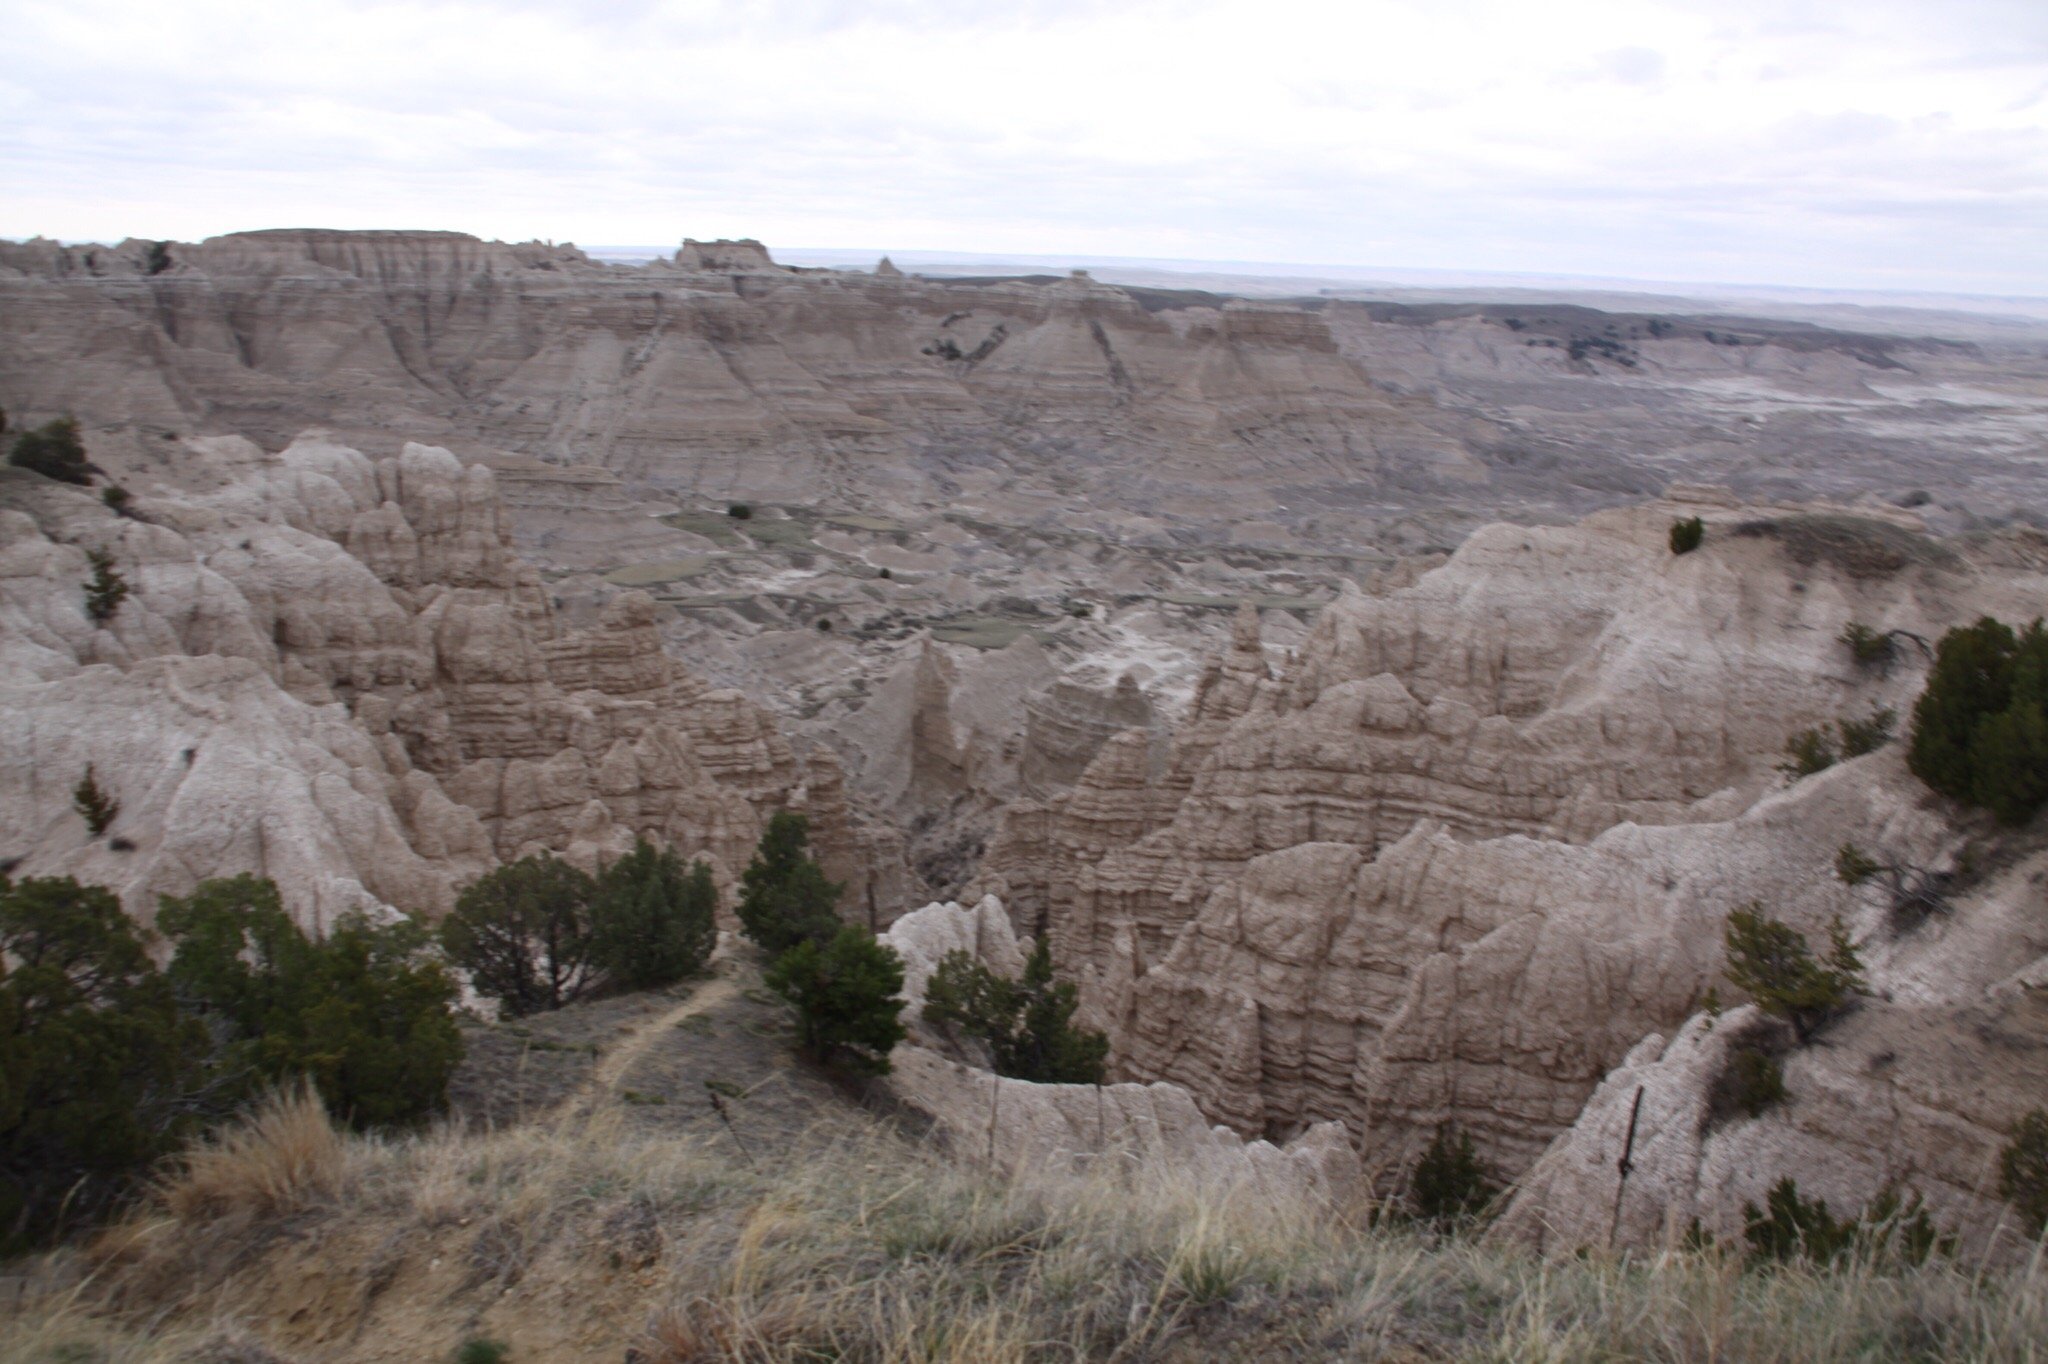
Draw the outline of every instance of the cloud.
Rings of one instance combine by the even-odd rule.
[[[186,236],[268,225],[419,226],[618,244],[737,233],[792,245],[1295,261],[2048,293],[2041,238],[2048,191],[2048,6],[1999,0],[1869,0],[1852,10],[1818,0],[1587,0],[1534,7],[1515,0],[1370,0],[1344,5],[1275,0],[1017,0],[997,8],[922,0],[632,0],[598,7],[566,0],[190,0],[174,8],[128,0],[14,0],[14,49],[35,56],[0,73],[0,234]]]

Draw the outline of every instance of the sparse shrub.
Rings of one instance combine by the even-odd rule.
[[[1766,1014],[1787,1019],[1803,1044],[1822,1026],[1846,1008],[1865,987],[1860,957],[1839,917],[1830,922],[1830,953],[1824,962],[1815,958],[1803,937],[1793,928],[1766,915],[1759,903],[1754,902],[1729,914],[1724,937],[1729,982],[1748,993]]]
[[[1875,709],[1871,715],[1862,720],[1836,720],[1836,726],[1840,739],[1842,755],[1845,759],[1863,756],[1875,751],[1892,739],[1896,723],[1896,712],[1888,707]]]
[[[498,867],[464,890],[438,932],[449,959],[469,972],[476,991],[496,1000],[514,1018],[559,1007],[588,993],[598,984],[599,972],[593,960],[592,900],[596,889],[592,877],[546,852]]]
[[[879,569],[877,574],[878,578],[885,580],[892,579],[893,575],[891,569],[885,566]]]
[[[753,510],[749,504],[743,503],[733,503],[728,506],[727,513],[729,518],[742,521],[751,519],[753,515]]]
[[[2048,1230],[2048,1110],[2037,1108],[2025,1115],[2015,1127],[2012,1139],[2001,1151],[1999,1189],[2001,1197],[2013,1204],[2031,1235],[2038,1237]]]
[[[1894,931],[1903,932],[1915,928],[1932,914],[1946,911],[1952,875],[1909,863],[1878,859],[1852,843],[1845,843],[1838,849],[1834,873],[1845,886],[1866,891],[1885,908]]]
[[[91,482],[91,469],[76,420],[66,416],[17,435],[10,450],[9,463],[41,474],[57,481],[83,486]]]
[[[1896,1187],[1886,1188],[1858,1217],[1836,1220],[1823,1198],[1802,1199],[1795,1180],[1788,1176],[1774,1184],[1761,1211],[1754,1204],[1744,1203],[1744,1233],[1754,1259],[1784,1263],[1802,1260],[1821,1265],[1833,1264],[1854,1253],[1906,1265],[1919,1265],[1934,1253],[1952,1254],[1955,1238],[1938,1233],[1917,1193],[1903,1199]]]
[[[274,882],[246,875],[203,882],[188,897],[161,897],[157,925],[176,947],[166,974],[180,994],[214,1026],[233,1062],[259,1083],[283,1083],[303,1075],[313,1083],[335,1115],[360,1127],[416,1122],[444,1108],[448,1081],[462,1054],[462,1040],[450,1010],[457,989],[441,965],[426,954],[427,934],[411,920],[380,926],[357,914],[344,917],[325,938],[309,938],[283,910]]]
[[[1840,760],[1840,755],[1831,736],[1823,729],[1816,727],[1799,731],[1790,738],[1784,747],[1789,760],[1778,765],[1778,770],[1795,781],[1827,769]]]
[[[206,1041],[203,1029],[180,1013],[170,984],[153,963],[144,940],[112,892],[64,878],[36,878],[14,883],[0,876],[0,1256],[55,1236],[67,1215],[91,1216],[110,1204],[130,1177],[173,1146],[192,1123]]]
[[[502,1364],[511,1357],[510,1347],[506,1343],[485,1337],[470,1337],[459,1346],[454,1355],[454,1364]]]
[[[102,836],[118,816],[121,803],[102,789],[97,780],[93,765],[89,763],[73,791],[73,807],[84,820],[93,837]]]
[[[110,484],[102,489],[101,499],[104,504],[118,515],[127,516],[131,514],[132,495],[123,486]]]
[[[742,892],[736,910],[745,933],[772,955],[779,955],[803,941],[828,941],[840,925],[834,911],[844,886],[829,880],[807,850],[809,820],[803,815],[785,811],[772,816],[749,865],[742,874]]]
[[[1937,646],[1934,666],[1915,708],[1909,762],[1914,773],[1935,790],[1972,804],[1988,807],[2004,824],[2024,823],[2048,798],[2048,631],[2039,619],[2021,632],[1987,616],[1973,625],[1948,631]]]
[[[146,260],[146,271],[149,276],[161,275],[171,269],[174,263],[170,251],[170,241],[156,241],[149,247]]]
[[[1781,1063],[1771,1051],[1756,1043],[1745,1043],[1731,1049],[1727,1065],[1717,1077],[1710,1099],[1710,1113],[1718,1120],[1731,1117],[1738,1112],[1750,1118],[1757,1118],[1788,1097]]]
[[[1671,551],[1675,555],[1683,555],[1694,551],[1701,545],[1704,535],[1704,524],[1700,517],[1695,516],[1675,521],[1671,527],[1669,537]]]
[[[1109,1042],[1103,1033],[1074,1027],[1071,1020],[1079,1002],[1074,984],[1055,981],[1049,944],[1043,937],[1036,943],[1020,980],[1002,977],[961,949],[946,954],[930,978],[923,1015],[927,1021],[956,1027],[986,1044],[997,1074],[1044,1083],[1101,1084]]]
[[[674,849],[658,849],[641,837],[630,854],[604,868],[597,879],[591,911],[593,957],[616,988],[649,989],[672,984],[700,972],[716,945],[715,919],[717,895],[708,865],[698,860],[686,874]]]
[[[125,579],[114,566],[114,559],[105,550],[87,550],[88,561],[93,570],[93,575],[84,586],[87,615],[95,624],[102,625],[112,619],[131,590]]]
[[[1500,1192],[1488,1169],[1478,1158],[1469,1136],[1447,1123],[1439,1129],[1410,1174],[1408,1196],[1410,1210],[1416,1218],[1447,1228],[1471,1224],[1485,1216]]]
[[[1895,638],[1891,633],[1878,631],[1861,622],[1852,621],[1845,626],[1837,638],[1849,651],[1853,660],[1860,666],[1883,669],[1888,667],[1896,656]]]
[[[1889,708],[1879,708],[1862,720],[1837,719],[1833,724],[1834,734],[1821,727],[1808,728],[1793,735],[1786,743],[1787,762],[1779,764],[1779,770],[1795,781],[1822,771],[1845,759],[1867,755],[1890,741],[1896,725],[1896,712]]]
[[[859,1074],[886,1074],[890,1067],[889,1053],[906,1034],[899,1016],[902,1008],[903,964],[897,953],[860,926],[847,924],[825,943],[804,939],[784,952],[765,975],[767,985],[796,1006],[803,1045],[820,1059]]]
[[[816,621],[816,629],[821,632],[830,632],[833,628],[833,623],[829,618],[821,617]]]

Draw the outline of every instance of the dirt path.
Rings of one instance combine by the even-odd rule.
[[[739,995],[740,983],[730,976],[722,974],[701,986],[679,1004],[639,1023],[619,1041],[603,1053],[582,1089],[563,1102],[557,1116],[566,1117],[593,1112],[599,1104],[616,1100],[616,1086],[663,1036],[673,1036],[673,1030],[687,1018],[722,1007]]]

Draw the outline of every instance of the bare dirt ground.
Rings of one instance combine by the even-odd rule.
[[[709,974],[668,989],[586,1002],[529,1018],[465,1027],[468,1054],[451,1087],[451,1116],[477,1128],[584,1116],[612,1106],[635,1128],[694,1133],[725,1127],[744,1150],[800,1131],[843,1095],[836,1084],[795,1055],[788,1006],[764,987],[753,949],[735,946],[723,951]]]

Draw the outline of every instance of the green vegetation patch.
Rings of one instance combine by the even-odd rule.
[[[932,626],[932,636],[941,642],[965,645],[979,649],[990,650],[1005,648],[1026,633],[1036,634],[1042,641],[1052,637],[1047,631],[1033,629],[1020,621],[1001,617],[985,616],[970,616],[958,618]]]
[[[908,526],[903,523],[886,518],[862,514],[851,513],[828,516],[824,518],[827,524],[873,533],[894,533],[908,530]]]
[[[624,587],[644,587],[661,585],[697,576],[706,570],[712,562],[711,556],[699,555],[624,566],[604,574],[605,581]]]
[[[742,543],[733,519],[722,511],[686,511],[669,514],[658,519],[670,527],[705,537],[723,546],[739,547]]]

